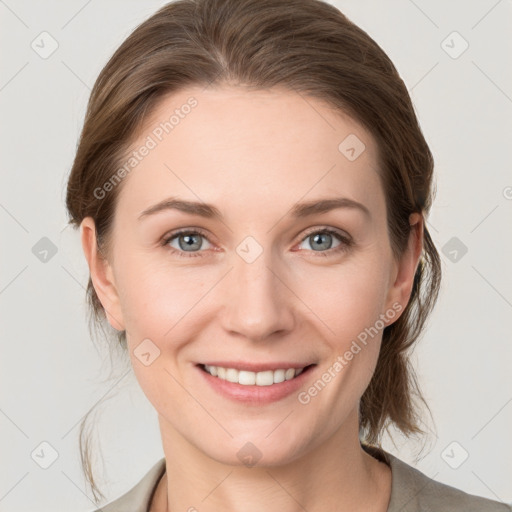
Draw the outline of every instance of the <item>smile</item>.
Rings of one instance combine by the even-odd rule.
[[[296,377],[302,373],[306,367],[300,368],[294,368],[270,370],[255,372],[243,370],[238,370],[234,368],[226,368],[218,366],[208,365],[201,365],[202,369],[214,377],[230,382],[248,386],[268,386],[290,380]]]

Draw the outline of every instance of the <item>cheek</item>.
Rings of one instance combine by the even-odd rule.
[[[185,399],[173,377],[179,381],[183,378],[176,360],[188,340],[187,336],[197,336],[196,327],[189,321],[194,318],[194,307],[205,293],[206,285],[202,286],[198,279],[186,270],[173,268],[168,265],[164,268],[161,262],[156,262],[150,258],[133,256],[124,259],[119,274],[121,286],[121,306],[126,329],[127,343],[134,373],[145,395],[157,410],[164,410],[168,407],[186,406]],[[169,405],[170,396],[173,396],[173,403]],[[168,382],[164,387],[161,382]],[[186,330],[187,337],[183,335]]]
[[[325,337],[344,343],[375,323],[381,313],[387,292],[387,264],[380,244],[374,244],[351,255],[337,264],[324,264],[314,265],[307,261],[298,260],[282,275],[293,293],[289,294],[288,305],[292,308],[302,311],[325,332]],[[174,260],[170,261],[160,253],[150,254],[125,247],[120,249],[116,258],[116,276],[122,312],[127,334],[132,334],[133,342],[146,338],[163,339],[183,318],[186,322],[194,317],[194,309],[207,294],[210,298],[200,305],[199,309],[204,308],[223,287],[215,288],[226,269],[215,265],[200,266]]]
[[[315,270],[308,272],[308,277],[301,280],[300,285],[296,287],[297,293],[324,325],[326,337],[341,350],[362,332],[375,324],[383,310],[387,293],[387,284],[385,264],[369,257],[367,261],[361,260],[352,262],[335,268]]]
[[[138,257],[134,256],[129,259],[123,259],[119,273],[120,283],[120,299],[127,332],[137,337],[163,339],[185,315],[191,314],[194,307],[206,293],[211,286],[207,285],[210,281],[214,282],[211,271],[208,273],[185,267],[172,266],[167,263],[142,256]]]

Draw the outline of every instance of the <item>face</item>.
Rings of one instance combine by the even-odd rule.
[[[137,162],[123,181],[115,216],[111,257],[105,265],[95,265],[91,219],[84,220],[82,237],[95,288],[114,328],[125,329],[134,372],[146,396],[155,407],[165,434],[216,461],[240,465],[247,454],[269,465],[283,464],[307,454],[332,436],[356,432],[358,403],[375,370],[383,328],[397,319],[408,301],[419,252],[418,245],[400,261],[393,260],[387,228],[385,196],[380,182],[376,142],[358,123],[318,101],[281,88],[256,92],[226,87],[214,89],[188,88],[165,98],[151,115],[132,149],[138,151]],[[234,369],[207,375],[201,364]],[[290,372],[272,371],[308,367],[289,381]]]

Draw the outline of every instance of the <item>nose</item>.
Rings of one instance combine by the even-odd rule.
[[[224,329],[232,334],[236,334],[253,341],[262,341],[274,335],[282,335],[293,330],[295,320],[294,316],[293,301],[294,296],[285,283],[285,271],[277,266],[272,264],[270,251],[264,251],[254,262],[248,263],[236,254],[233,255],[233,267],[227,278],[223,283],[224,305],[221,312],[221,322]]]

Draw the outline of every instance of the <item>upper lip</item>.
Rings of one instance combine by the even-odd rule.
[[[209,361],[211,362],[199,363],[199,365],[204,365],[235,369],[245,371],[258,372],[272,370],[293,368],[298,369],[304,368],[315,363],[309,363],[277,362],[261,363],[237,361]]]

